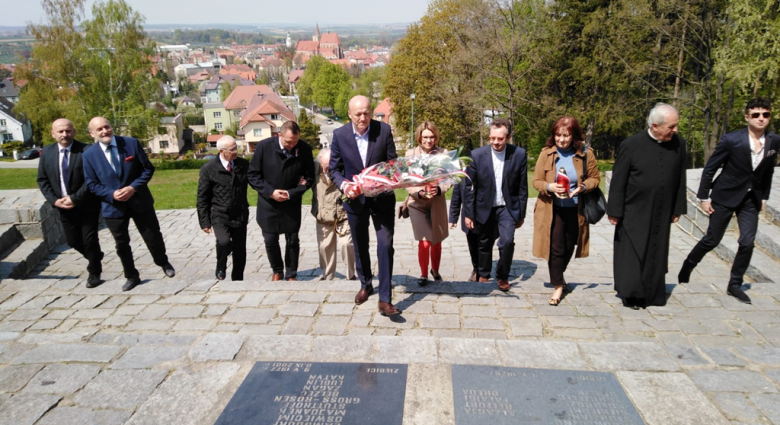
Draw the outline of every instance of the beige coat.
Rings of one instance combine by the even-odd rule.
[[[337,202],[342,194],[335,184],[321,172],[321,168],[319,161],[315,161],[315,183],[312,187],[313,192],[311,213],[316,219],[318,223],[325,224],[333,224],[338,221],[340,223],[346,223],[347,215],[342,206]]]
[[[411,198],[408,203],[409,209],[409,214],[414,234],[415,240],[426,240],[434,245],[439,243],[448,237],[448,212],[445,194],[450,187],[449,185],[440,186],[441,194],[430,199],[418,197],[418,192],[423,189],[423,186],[406,188]],[[405,157],[417,156],[423,154],[422,150],[417,147],[405,153]],[[445,153],[444,149],[436,147],[431,153]]]
[[[551,228],[553,216],[553,195],[546,190],[548,183],[554,183],[556,178],[556,169],[555,164],[558,157],[557,147],[553,146],[542,150],[539,156],[534,173],[533,186],[539,193],[534,212],[533,256],[549,260]],[[582,213],[582,204],[578,202],[579,218],[578,216],[579,228],[575,258],[583,258],[589,256],[589,226]],[[588,176],[584,182],[586,186],[586,193],[598,187],[600,182],[600,175],[593,150],[588,149]],[[583,155],[581,151],[576,153],[573,159],[574,166],[578,173],[578,179],[581,180]]]

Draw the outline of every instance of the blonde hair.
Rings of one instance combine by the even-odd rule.
[[[433,122],[429,121],[425,121],[419,125],[415,131],[415,139],[418,144],[420,144],[422,139],[422,134],[424,130],[430,130],[434,135],[437,146],[440,139],[440,134],[437,127]]]

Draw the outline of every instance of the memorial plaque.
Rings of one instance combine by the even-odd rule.
[[[403,413],[407,374],[407,364],[318,363],[292,362],[257,362],[243,382],[214,425],[242,424],[265,425],[304,425],[337,424],[347,425],[374,424],[401,425]]]
[[[453,388],[456,425],[493,425],[514,424],[577,425],[643,425],[644,423],[614,375],[610,373],[597,372],[459,365],[452,365]]]

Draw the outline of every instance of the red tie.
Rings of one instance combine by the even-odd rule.
[[[232,172],[232,163],[229,162],[227,166],[227,170],[228,172]]]

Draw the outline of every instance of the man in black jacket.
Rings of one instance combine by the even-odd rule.
[[[301,215],[302,195],[312,186],[314,179],[314,168],[312,150],[307,143],[299,143],[300,129],[294,121],[287,121],[280,127],[279,136],[265,139],[257,145],[250,164],[248,175],[249,184],[258,192],[257,210],[256,219],[262,230],[266,251],[273,272],[272,281],[279,281],[283,277],[289,281],[297,281],[297,271],[300,246],[298,234],[301,223]],[[286,246],[284,260],[282,256],[279,241],[280,234],[285,234]]]
[[[739,247],[733,262],[727,293],[742,302],[750,304],[750,299],[742,290],[743,277],[751,260],[758,223],[759,211],[763,210],[770,194],[773,174],[780,145],[780,137],[767,131],[771,116],[771,103],[768,99],[758,98],[749,101],[745,109],[747,128],[723,135],[703,170],[697,197],[701,200],[701,209],[710,216],[707,233],[692,250],[683,265],[678,277],[680,283],[688,282],[692,271],[705,255],[719,244],[733,215],[737,215],[740,234],[738,242]],[[713,181],[716,171],[722,167],[720,175]]]
[[[90,146],[75,140],[75,130],[72,122],[66,119],[58,119],[52,123],[52,136],[57,143],[44,147],[39,163],[37,182],[46,200],[58,211],[67,244],[84,256],[88,261],[87,270],[89,274],[86,286],[91,289],[99,285],[102,271],[101,261],[103,257],[98,238],[98,226],[100,210],[100,202],[88,189],[85,181],[82,163],[82,153]]]
[[[231,276],[232,281],[242,281],[246,262],[246,240],[248,217],[247,189],[248,185],[247,174],[250,162],[237,157],[237,144],[231,136],[223,136],[217,142],[219,156],[202,167],[198,184],[197,203],[199,223],[204,232],[209,233],[213,230],[217,240],[216,249],[217,259],[216,278],[223,281],[226,277],[227,257],[232,251],[233,261]]]

